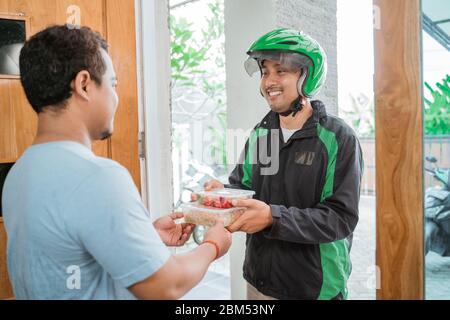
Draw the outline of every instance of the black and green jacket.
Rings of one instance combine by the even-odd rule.
[[[349,254],[353,232],[358,220],[358,208],[363,161],[359,142],[353,130],[341,119],[328,115],[322,102],[312,101],[313,113],[301,130],[298,131],[284,144],[280,127],[278,114],[271,111],[265,117],[255,128],[248,139],[240,161],[229,177],[230,186],[255,190],[255,198],[263,201],[271,206],[273,221],[271,226],[257,233],[247,235],[245,260],[243,270],[245,279],[262,293],[280,299],[331,299],[339,295],[346,297],[346,285],[351,269]],[[267,169],[275,162],[275,152],[278,152],[279,167],[274,173]],[[272,145],[275,151],[270,152]],[[269,163],[267,156],[272,159]]]

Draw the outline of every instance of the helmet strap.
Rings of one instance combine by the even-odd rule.
[[[301,111],[303,106],[302,103],[302,97],[300,96],[298,96],[292,103],[289,109],[290,110],[288,110],[284,112],[280,112],[279,115],[286,117],[292,114],[293,118],[299,111]]]
[[[297,83],[297,89],[298,93],[300,96],[304,96],[303,91],[303,87],[307,74],[307,68],[302,68],[301,71],[302,73]]]
[[[293,101],[290,107],[287,111],[279,113],[281,116],[286,117],[292,114],[292,117],[296,117],[295,116],[298,112],[302,110],[303,104],[302,106],[302,101],[303,91],[302,93],[303,84],[306,78],[307,73],[307,69],[306,68],[302,68],[302,73],[298,81],[297,86],[298,94],[299,94],[298,98]]]

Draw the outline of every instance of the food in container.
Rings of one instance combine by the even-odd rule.
[[[222,220],[225,227],[231,224],[239,218],[245,210],[245,208],[239,207],[233,207],[224,209],[205,206],[197,203],[190,203],[181,205],[181,209],[184,215],[184,222],[189,223],[200,225],[211,226],[215,225],[218,220]]]
[[[202,205],[212,207],[224,209],[231,208],[233,207],[232,200],[237,199],[248,199],[252,198],[255,192],[251,190],[247,190],[226,188],[219,189],[215,189],[210,191],[201,190],[194,193],[198,196],[197,202]]]

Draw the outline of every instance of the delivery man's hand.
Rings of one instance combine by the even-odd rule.
[[[207,181],[204,185],[204,190],[206,191],[210,191],[214,189],[219,189],[224,188],[224,184],[217,180],[209,180],[211,181]],[[196,201],[198,197],[197,194],[193,193],[191,195],[191,201]]]
[[[272,224],[272,215],[270,206],[263,202],[255,199],[240,199],[232,201],[233,207],[247,207],[246,211],[232,224],[227,227],[230,232],[241,231],[251,234],[262,230],[266,228]]]
[[[168,246],[182,246],[189,238],[194,228],[194,224],[186,223],[176,224],[174,220],[181,218],[183,218],[183,213],[174,213],[162,217],[154,221],[153,224],[155,228],[158,232],[163,242]]]

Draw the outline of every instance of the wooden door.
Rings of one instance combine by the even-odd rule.
[[[93,150],[97,155],[110,158],[119,162],[129,170],[139,191],[140,189],[140,168],[138,150],[138,109],[134,4],[134,0],[0,0],[0,15],[18,19],[26,19],[28,24],[27,38],[50,25],[67,23],[74,12],[68,8],[76,5],[79,9],[80,24],[88,26],[101,33],[108,42],[110,46],[109,52],[113,61],[119,81],[117,89],[119,100],[119,106],[115,117],[114,134],[109,140],[94,143]],[[37,118],[33,110],[27,101],[18,77],[0,76],[0,163],[15,162],[32,142],[37,128]],[[9,287],[4,284],[7,279],[5,263],[5,243],[1,241],[4,234],[3,224],[0,222],[0,299],[9,297],[11,292]]]

